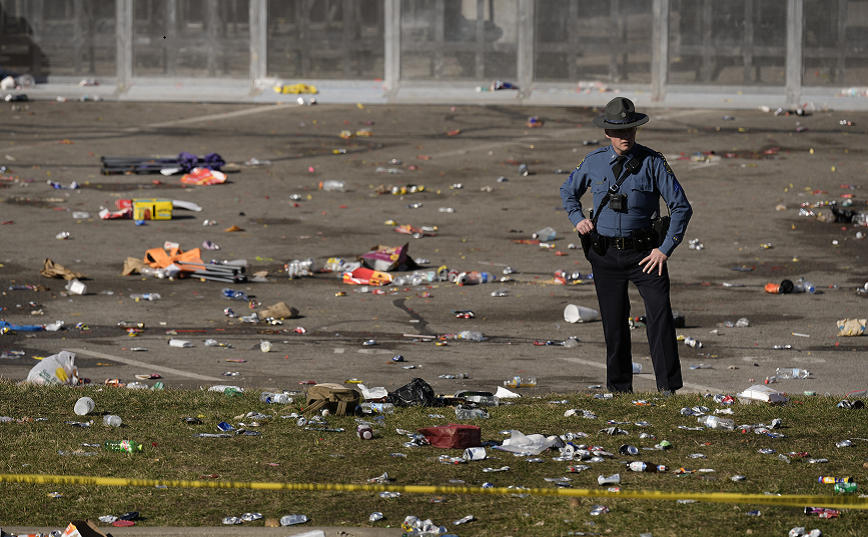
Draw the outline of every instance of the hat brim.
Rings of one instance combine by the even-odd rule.
[[[633,113],[638,118],[629,123],[611,123],[606,121],[605,114],[595,118],[592,122],[594,126],[601,128],[612,130],[621,130],[628,129],[642,125],[648,122],[650,119],[648,115],[640,113]]]

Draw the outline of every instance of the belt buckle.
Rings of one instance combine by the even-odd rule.
[[[625,237],[615,237],[615,245],[616,249],[623,250],[627,249],[626,248],[626,241]]]

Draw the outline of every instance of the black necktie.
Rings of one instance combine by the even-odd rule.
[[[621,173],[623,169],[624,161],[626,160],[626,156],[618,155],[613,166],[613,170],[616,181],[620,178]]]

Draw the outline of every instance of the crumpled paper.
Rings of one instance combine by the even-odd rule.
[[[41,275],[49,278],[62,278],[68,281],[70,280],[77,279],[88,278],[87,276],[81,273],[67,269],[61,265],[54,262],[50,259],[46,258],[44,261],[44,267],[40,272]]]
[[[839,330],[837,336],[860,336],[864,334],[866,327],[866,323],[868,319],[845,319],[837,321],[837,326]]]

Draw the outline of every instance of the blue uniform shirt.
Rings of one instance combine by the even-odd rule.
[[[606,205],[601,209],[595,230],[602,235],[612,237],[630,237],[632,231],[650,227],[654,215],[660,215],[660,196],[665,200],[671,214],[671,221],[668,233],[659,250],[669,257],[682,240],[693,211],[682,188],[664,157],[659,153],[639,144],[635,144],[626,156],[628,162],[634,158],[640,162],[638,168],[625,179],[617,192],[627,195],[625,211],[617,212]],[[563,205],[574,227],[585,218],[580,199],[590,189],[593,195],[593,208],[595,212],[610,186],[617,182],[612,167],[617,156],[612,145],[592,152],[580,163],[560,189]],[[626,165],[622,174],[627,173]]]

